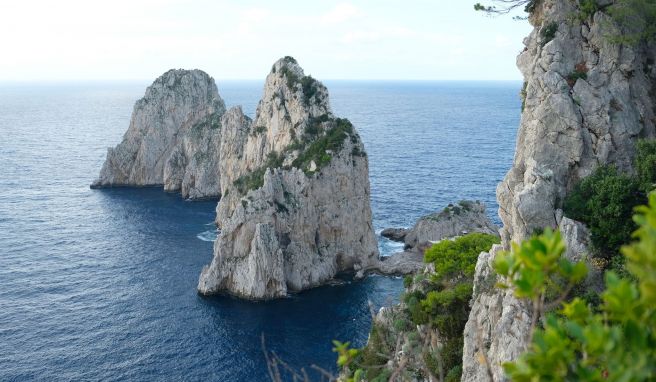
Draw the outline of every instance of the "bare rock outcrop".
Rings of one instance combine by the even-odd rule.
[[[217,206],[217,221],[222,231],[215,243],[213,261],[202,270],[198,285],[199,293],[207,294],[224,292],[251,299],[267,299],[285,296],[288,292],[301,290],[317,286],[331,279],[339,272],[356,271],[378,261],[377,245],[371,222],[370,193],[367,156],[359,136],[349,121],[335,117],[330,110],[327,89],[319,82],[306,75],[293,58],[285,57],[275,63],[265,82],[263,96],[258,106],[255,119],[251,120],[238,108],[231,109],[221,118],[222,134],[220,167],[222,199]]]
[[[185,198],[204,198],[220,196],[220,178],[219,174],[221,117],[225,111],[225,104],[219,95],[214,80],[207,74],[199,70],[170,70],[161,76],[148,87],[143,98],[136,102],[129,127],[121,143],[114,148],[108,149],[107,157],[99,176],[90,187],[95,188],[126,186],[163,186],[166,191],[180,191]]]
[[[404,236],[404,241],[407,247],[416,247],[424,243],[437,241],[447,238],[475,232],[484,233],[498,236],[498,229],[487,216],[485,212],[485,205],[478,201],[468,201],[464,200],[455,205],[451,204],[439,212],[422,217],[417,222]]]
[[[488,360],[494,381],[506,380],[500,364],[515,359],[526,349],[531,318],[530,312],[522,301],[516,299],[511,290],[501,290],[493,287],[496,277],[490,267],[495,255],[504,247],[527,238],[535,230],[550,226],[559,228],[568,247],[567,257],[576,260],[584,259],[587,252],[587,231],[583,225],[563,217],[558,208],[567,194],[579,180],[593,172],[599,165],[612,164],[624,171],[630,171],[637,138],[654,137],[656,120],[656,48],[653,43],[642,43],[634,46],[612,43],[608,37],[609,33],[618,33],[604,9],[613,1],[598,2],[601,9],[582,19],[576,2],[561,0],[540,0],[530,18],[534,29],[524,42],[526,47],[516,60],[525,79],[524,104],[513,166],[497,189],[500,216],[503,222],[502,245],[480,256],[477,266],[472,307],[464,335],[463,381],[491,381],[483,359]],[[588,281],[592,287],[600,284],[600,274],[593,269]]]

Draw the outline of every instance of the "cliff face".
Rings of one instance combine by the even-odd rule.
[[[284,296],[290,291],[297,291],[319,285],[343,271],[356,271],[378,261],[377,245],[371,223],[369,196],[368,163],[362,142],[350,122],[335,117],[330,110],[327,90],[322,84],[305,75],[294,59],[287,57],[276,62],[266,80],[263,97],[258,106],[255,121],[245,117],[239,108],[233,108],[223,115],[220,169],[222,199],[217,206],[217,223],[221,229],[221,234],[215,243],[213,260],[201,273],[198,289],[203,294],[225,292],[252,299],[264,299]]]
[[[569,248],[568,257],[577,258],[586,250],[584,228],[563,217],[559,207],[567,192],[581,179],[603,164],[613,164],[623,171],[630,171],[637,138],[654,136],[656,120],[656,68],[654,64],[656,50],[653,45],[628,46],[611,43],[608,37],[614,26],[604,9],[612,1],[597,1],[602,10],[581,18],[575,2],[560,0],[542,0],[529,20],[536,27],[525,40],[526,49],[517,58],[518,66],[525,77],[524,105],[513,166],[497,189],[500,215],[504,225],[502,230],[503,246],[507,248],[512,240],[518,242],[528,237],[534,230],[548,226],[559,227]],[[511,291],[494,288],[496,277],[491,268],[491,261],[503,247],[497,246],[489,253],[481,254],[476,269],[476,278],[472,308],[466,328],[463,361],[463,381],[490,381],[488,369],[481,360],[487,358],[494,381],[505,379],[500,364],[514,359],[525,350],[530,324],[530,312],[527,306],[515,298]]]
[[[656,123],[654,92],[656,72],[654,47],[642,45],[633,47],[611,43],[608,37],[613,22],[602,10],[581,21],[575,19],[580,13],[574,2],[559,0],[542,0],[531,19],[535,28],[525,40],[526,49],[518,56],[517,63],[526,81],[524,108],[518,133],[516,151],[513,166],[497,189],[501,218],[504,224],[503,235],[505,241],[520,241],[528,236],[534,229],[557,225],[555,210],[573,185],[602,164],[615,164],[620,170],[630,170],[636,137],[653,137]],[[550,41],[550,29],[558,27]]]
[[[220,97],[213,79],[204,72],[197,70],[170,70],[157,79],[147,90],[143,98],[136,102],[129,127],[121,143],[114,148],[108,149],[107,157],[98,179],[93,182],[92,188],[123,186],[144,186],[163,185],[166,191],[180,191],[185,198],[201,198],[218,196],[220,191],[218,165],[220,154],[220,119],[225,110],[224,102]]]

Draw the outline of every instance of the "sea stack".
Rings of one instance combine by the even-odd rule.
[[[163,186],[166,191],[179,191],[184,198],[196,199],[218,197],[220,193],[220,177],[219,170],[221,131],[220,119],[225,112],[225,105],[219,94],[214,80],[205,72],[198,70],[169,70],[157,79],[147,89],[143,98],[136,102],[129,127],[120,144],[108,150],[107,157],[98,179],[93,182],[92,188],[128,186],[142,187],[147,186]]]
[[[339,272],[353,272],[370,266],[378,261],[378,251],[371,218],[368,162],[362,141],[351,123],[332,114],[325,86],[303,72],[294,58],[285,57],[274,64],[266,80],[254,121],[245,116],[239,108],[232,108],[221,118],[222,132],[220,165],[222,198],[217,207],[217,222],[222,232],[214,244],[214,259],[202,271],[198,285],[201,294],[227,293],[250,299],[268,299],[286,296],[288,292],[299,291],[319,285],[331,279]]]

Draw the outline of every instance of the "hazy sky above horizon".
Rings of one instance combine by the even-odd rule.
[[[263,79],[275,60],[286,55],[294,56],[308,74],[320,79],[424,79],[447,80],[520,80],[521,76],[515,64],[516,55],[523,49],[522,40],[531,30],[527,21],[514,21],[510,16],[490,18],[472,10],[476,0],[413,0],[313,1],[279,0],[275,1],[171,0],[117,0],[100,2],[85,0],[32,0],[10,1],[1,0],[0,29],[3,57],[0,61],[0,81],[153,79],[171,68],[201,68],[217,79]]]

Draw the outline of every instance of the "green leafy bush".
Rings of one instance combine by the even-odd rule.
[[[312,98],[318,91],[319,83],[315,79],[310,76],[304,76],[301,80],[301,85],[304,97],[305,104],[309,104]]]
[[[542,45],[543,46],[555,38],[555,35],[558,29],[558,23],[556,22],[551,22],[545,26],[540,30],[540,34],[542,38],[541,46]]]
[[[642,192],[648,193],[655,188],[656,178],[656,140],[641,140],[637,142],[635,168],[638,178],[639,186]]]
[[[618,254],[619,248],[630,240],[630,234],[636,228],[631,219],[633,207],[646,203],[646,194],[653,189],[656,182],[656,140],[638,140],[636,148],[636,154],[634,165],[636,176],[621,173],[613,166],[601,166],[592,174],[580,181],[566,197],[563,204],[563,209],[566,216],[586,223],[591,232],[593,248],[597,257],[611,258]]]
[[[513,287],[517,297],[531,299],[533,308],[533,317],[532,328],[536,325],[541,314],[550,303],[549,299],[557,301],[566,297],[576,284],[583,280],[587,274],[587,268],[583,262],[574,264],[562,256],[566,249],[558,230],[554,231],[550,228],[546,228],[542,234],[534,236],[520,244],[512,243],[512,251],[499,253],[495,258],[493,266],[499,275],[506,278],[506,282],[497,285],[504,288]]]
[[[579,0],[579,20],[585,20],[592,16],[595,12],[599,10],[599,5],[597,4],[597,0]]]
[[[433,263],[435,267],[435,271],[443,278],[453,278],[462,276],[469,277],[473,277],[476,262],[479,254],[490,249],[493,244],[499,243],[499,238],[492,235],[480,233],[470,233],[454,240],[443,240],[435,244],[425,252],[424,261],[428,263]]]
[[[612,166],[602,166],[575,186],[569,195],[565,198],[563,207],[565,215],[574,219],[584,222],[590,229],[592,243],[597,256],[609,258],[616,254],[622,244],[626,243],[635,227],[631,219],[633,207],[644,202],[644,195],[640,192],[638,180],[628,175],[620,173]]]
[[[515,362],[504,364],[504,370],[512,381],[570,380],[583,381],[650,381],[656,379],[656,192],[649,196],[649,206],[638,207],[634,220],[640,228],[633,234],[637,241],[621,248],[633,279],[620,278],[613,272],[606,272],[606,289],[602,295],[602,301],[598,311],[591,309],[580,297],[561,304],[558,312],[547,314],[543,321],[543,327],[536,327],[528,351]],[[563,276],[573,282],[581,279],[583,273],[578,265],[567,264],[560,259],[564,247],[558,235],[547,231],[542,235],[515,247],[511,253],[501,257],[495,263],[495,268],[499,274],[507,277],[516,288],[517,297],[531,299],[534,303],[540,299],[540,295],[547,286],[547,280],[557,276]],[[534,323],[544,314],[544,310],[535,310]]]
[[[408,276],[404,280],[405,288],[412,288],[403,295],[406,310],[400,310],[394,318],[390,327],[374,324],[372,328],[367,346],[360,349],[350,362],[342,361],[349,366],[342,368],[349,381],[388,381],[390,377],[390,370],[384,367],[394,354],[396,341],[401,336],[406,335],[408,346],[422,357],[427,372],[435,376],[441,375],[448,381],[459,381],[462,371],[463,330],[469,314],[469,303],[472,293],[472,282],[475,264],[479,253],[490,249],[493,244],[499,242],[498,237],[479,233],[473,233],[452,240],[444,240],[427,250],[424,261],[435,264],[435,273],[429,276],[421,273],[415,277]],[[427,338],[422,339],[416,329],[419,324],[429,325],[439,333],[440,345],[436,349],[426,345]],[[464,201],[459,208],[471,209],[473,205]],[[341,349],[340,354],[347,355],[346,349]]]
[[[438,330],[443,345],[438,354],[430,355],[437,358],[438,363],[447,375],[459,376],[462,359],[462,335],[470,310],[469,304],[472,294],[472,283],[476,262],[479,254],[490,249],[492,245],[499,242],[499,238],[495,236],[481,233],[473,233],[451,240],[443,240],[435,244],[426,251],[424,261],[433,263],[435,270],[435,275],[431,277],[429,289],[423,292],[419,290],[408,293],[404,298],[409,316],[415,324],[428,324]],[[462,208],[471,208],[465,204]]]

